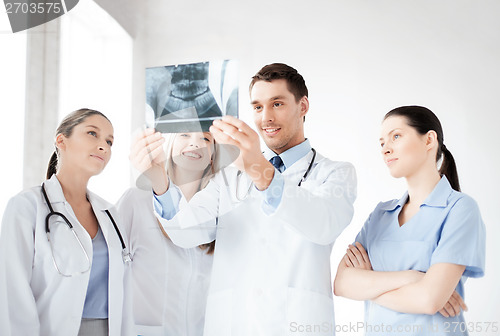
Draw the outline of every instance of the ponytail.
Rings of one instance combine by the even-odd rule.
[[[46,179],[50,179],[54,173],[55,175],[57,171],[58,160],[57,153],[55,150],[50,158],[46,175]]]
[[[441,166],[439,171],[441,175],[445,175],[449,182],[452,188],[457,191],[461,191],[460,188],[458,175],[456,166],[455,161],[451,152],[445,147],[444,143],[441,147],[441,150],[443,158]]]

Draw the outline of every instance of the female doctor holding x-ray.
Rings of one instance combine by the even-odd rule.
[[[118,226],[120,222],[118,215],[111,205],[87,189],[88,180],[102,171],[110,160],[113,137],[113,127],[106,117],[98,111],[82,109],[69,114],[58,127],[55,141],[56,149],[50,162],[46,181],[40,186],[26,190],[13,197],[8,204],[3,217],[0,241],[0,335],[94,336],[109,335],[129,335],[132,331],[131,310],[125,295],[127,285],[125,277],[130,259],[125,245],[126,235]]]

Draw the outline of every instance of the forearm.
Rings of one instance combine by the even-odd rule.
[[[354,211],[353,204],[354,198],[339,196],[328,193],[324,194],[307,190],[304,188],[285,182],[285,186],[281,203],[276,210],[274,215],[282,219],[293,230],[308,240],[318,244],[325,245],[333,243],[351,221]]]
[[[319,163],[314,169],[320,175],[316,176],[313,174],[308,178],[313,179],[299,187],[295,181],[285,180],[281,201],[274,214],[285,221],[290,228],[307,239],[318,244],[325,245],[333,243],[350,222],[354,212],[353,204],[356,197],[356,180],[354,168],[351,164],[345,163],[334,166]],[[326,178],[324,172],[329,172]]]
[[[170,180],[164,168],[162,166],[161,170],[157,173],[155,178],[151,178],[152,184],[152,188],[155,194],[157,195],[161,195],[168,191],[169,189],[170,184]]]
[[[431,295],[422,287],[422,283],[414,283],[383,294],[373,300],[373,302],[390,309],[401,313],[420,314],[426,314],[433,315],[441,308],[432,303]]]
[[[155,213],[162,228],[165,232],[175,244],[181,247],[188,248],[213,241],[215,239],[219,200],[218,199],[218,186],[211,182],[206,188],[200,191],[192,198],[190,202],[185,204],[179,211],[172,209],[172,205],[168,206],[164,210],[165,204],[161,205],[161,214],[158,210],[158,202],[155,201]],[[165,210],[175,210],[169,211],[169,215],[165,216]]]
[[[270,184],[273,179],[275,172],[274,167],[263,157],[265,156],[259,155],[255,160],[246,171],[246,172],[252,180],[258,190],[264,190],[268,188]]]
[[[418,282],[406,285],[393,291],[383,294],[372,301],[389,309],[404,313],[423,314],[432,315],[439,311],[446,303],[455,289],[466,266],[442,263],[431,266],[423,278]]]
[[[334,284],[334,291],[335,295],[357,300],[372,300],[386,293],[417,281],[420,272],[413,271],[382,272],[349,267],[339,267]]]
[[[210,220],[203,223],[198,223],[198,226],[192,227],[182,228],[177,224],[176,220],[168,221],[157,215],[157,218],[162,230],[167,234],[170,240],[176,245],[183,248],[192,248],[202,244],[209,243],[215,240],[216,232],[216,219]]]

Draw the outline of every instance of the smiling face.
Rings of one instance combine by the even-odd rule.
[[[99,115],[91,115],[82,122],[74,127],[69,137],[62,134],[56,135],[56,145],[59,151],[60,159],[60,170],[65,169],[72,169],[76,171],[81,171],[90,176],[99,174],[105,167],[109,161],[111,156],[111,147],[113,143],[113,128],[110,122],[105,118]]]
[[[196,132],[192,133],[180,133],[176,135],[173,142],[171,155],[175,168],[179,167],[183,170],[202,173],[211,163],[214,144],[214,140],[212,136],[209,132]]]
[[[294,95],[288,89],[286,79],[278,79],[270,82],[266,81],[257,81],[253,86],[250,93],[252,106],[254,113],[254,121],[258,131],[268,147],[276,153],[280,154],[287,150],[299,144],[305,140],[303,122],[309,107],[309,103],[306,95],[297,102]]]
[[[382,156],[389,169],[392,176],[397,178],[402,177],[410,177],[416,174],[426,165],[435,165],[436,149],[436,140],[434,131],[430,131],[426,134],[422,135],[417,132],[414,128],[408,125],[405,117],[399,116],[393,116],[384,120],[382,124],[380,143]]]

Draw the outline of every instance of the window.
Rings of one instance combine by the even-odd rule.
[[[59,120],[72,111],[84,107],[97,110],[105,114],[113,123],[115,140],[111,161],[103,172],[90,180],[89,189],[111,202],[115,203],[129,184],[130,173],[128,157],[130,138],[130,130],[132,90],[132,39],[120,25],[105,11],[92,1],[80,1],[76,8],[61,17],[60,100],[60,113]]]
[[[13,35],[7,15],[4,10],[0,15],[0,44],[2,48],[0,55],[0,90],[2,99],[0,99],[0,122],[2,129],[0,136],[2,159],[2,163],[0,166],[0,174],[2,177],[2,186],[0,194],[0,215],[2,215],[8,200],[22,189],[24,133],[25,92],[26,74],[26,32],[20,32]]]

